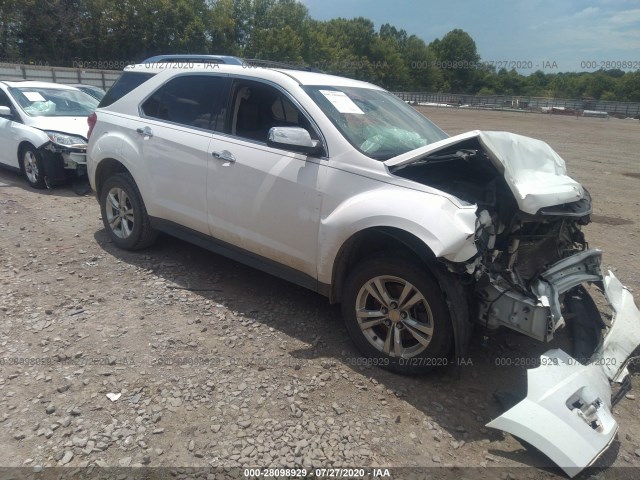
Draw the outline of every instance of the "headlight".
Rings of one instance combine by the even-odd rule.
[[[47,134],[51,142],[60,145],[65,146],[82,145],[86,145],[87,141],[81,137],[57,132],[53,132],[47,131]]]

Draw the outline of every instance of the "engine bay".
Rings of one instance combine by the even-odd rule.
[[[476,239],[477,255],[463,265],[447,263],[449,270],[468,276],[474,285],[478,306],[475,320],[489,329],[505,326],[542,341],[553,339],[553,331],[565,324],[561,312],[562,294],[585,281],[600,281],[600,251],[590,251],[581,227],[590,223],[591,199],[586,189],[580,200],[558,205],[546,205],[534,213],[524,212],[519,206],[513,191],[505,178],[505,170],[478,138],[473,137],[404,165],[390,169],[396,175],[440,190],[477,207]],[[557,270],[559,265],[563,269],[561,285],[554,285],[546,278],[550,269]],[[574,279],[566,283],[566,276]]]

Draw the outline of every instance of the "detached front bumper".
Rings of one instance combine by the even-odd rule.
[[[634,302],[631,294],[611,272],[604,279],[605,294],[614,313],[610,330],[587,364],[583,365],[560,349],[550,350],[541,356],[541,366],[528,371],[528,393],[526,398],[502,415],[491,422],[487,426],[505,431],[529,443],[545,454],[571,477],[590,465],[604,452],[614,439],[618,426],[612,415],[611,382],[621,382],[628,376],[627,365],[633,352],[640,343],[640,312]]]

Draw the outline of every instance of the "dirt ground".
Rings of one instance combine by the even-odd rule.
[[[0,467],[28,467],[30,472],[48,466],[89,467],[220,467],[359,468],[386,467],[425,467],[410,472],[420,478],[563,478],[563,473],[539,452],[528,450],[512,436],[483,427],[503,411],[493,393],[508,390],[526,392],[526,368],[543,352],[566,341],[562,336],[547,346],[505,331],[490,337],[474,336],[467,365],[451,366],[423,378],[408,378],[365,366],[349,340],[338,310],[321,296],[165,235],[154,248],[138,253],[121,252],[108,241],[94,196],[77,196],[70,185],[46,191],[31,190],[19,175],[0,169]],[[604,250],[604,262],[640,300],[640,257],[637,249],[640,220],[640,123],[636,121],[430,108],[420,110],[451,134],[475,129],[512,131],[545,140],[565,158],[571,175],[584,184],[594,197],[594,222],[585,228],[591,246]],[[640,473],[640,423],[638,392],[633,391],[614,408],[620,428],[616,441],[595,466],[578,478],[637,478]],[[410,471],[392,470],[395,479]],[[498,364],[507,357],[512,366]]]

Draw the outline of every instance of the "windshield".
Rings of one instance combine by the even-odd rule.
[[[392,94],[386,91],[366,88],[317,86],[305,86],[305,90],[325,113],[342,134],[353,146],[366,155],[374,159],[383,161],[396,156],[448,137],[442,130],[422,115]]]
[[[94,111],[98,104],[98,100],[81,91],[73,89],[64,89],[52,87],[14,87],[9,89],[10,93],[26,114],[35,117],[89,116]]]

